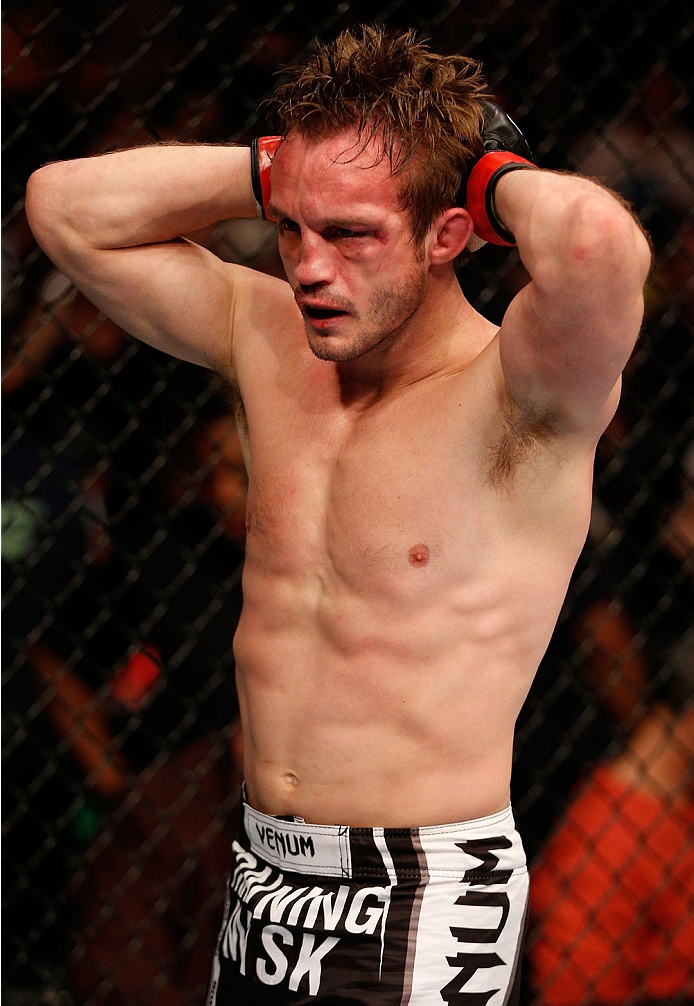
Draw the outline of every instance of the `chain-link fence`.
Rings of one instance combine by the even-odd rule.
[[[340,3],[205,0],[177,5],[155,0],[87,4],[28,0],[8,5],[4,15],[3,468],[4,988],[8,1003],[200,1004],[218,920],[238,783],[238,745],[231,642],[239,610],[245,499],[244,472],[225,394],[204,372],[134,343],[72,288],[37,249],[22,209],[28,175],[42,163],[160,140],[243,141],[267,130],[257,106],[275,85],[277,68],[295,60],[319,37],[365,19],[416,29],[442,51],[459,51],[482,59],[498,101],[521,123],[541,167],[583,171],[619,191],[632,202],[656,244],[643,335],[626,372],[623,401],[598,449],[592,526],[562,616],[518,726],[514,791],[516,814],[535,874],[523,1002],[574,1006],[694,1001],[694,850],[692,834],[692,592],[694,528],[694,284],[694,132],[688,91],[694,19],[687,0],[483,0]],[[495,322],[526,278],[515,252],[486,247],[460,274],[467,297]],[[222,258],[280,274],[273,225],[243,220],[200,236]]]

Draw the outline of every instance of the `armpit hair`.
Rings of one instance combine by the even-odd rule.
[[[502,405],[501,432],[496,442],[491,445],[491,462],[488,474],[490,484],[496,487],[503,487],[511,481],[519,465],[530,458],[540,444],[550,438],[556,431],[558,416],[557,410],[551,405],[526,404],[520,407],[508,394],[504,394]]]
[[[225,378],[223,384],[224,396],[228,404],[236,422],[239,430],[246,434],[248,433],[248,424],[245,407],[238,384],[234,378]]]

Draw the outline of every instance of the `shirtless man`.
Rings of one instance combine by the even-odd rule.
[[[280,144],[263,142],[254,170],[248,147],[155,146],[43,167],[31,177],[27,195],[28,219],[47,254],[109,317],[141,339],[186,360],[221,371],[238,391],[240,428],[249,475],[244,611],[234,640],[244,739],[246,802],[208,1001],[222,1006],[251,1003],[502,1004],[516,1001],[519,948],[527,895],[525,861],[508,802],[514,723],[550,637],[588,528],[594,446],[618,404],[620,375],[639,331],[650,248],[638,225],[613,195],[584,178],[538,170],[496,171],[482,145],[484,83],[473,61],[432,54],[412,38],[367,29],[320,48],[277,94]],[[457,283],[454,263],[475,236],[512,235],[532,281],[514,298],[499,329],[473,310]],[[223,219],[256,215],[252,180],[262,184],[263,209],[276,222],[288,283],[221,260],[180,237]],[[474,163],[464,202],[457,191]]]

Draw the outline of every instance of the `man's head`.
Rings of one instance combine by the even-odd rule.
[[[281,256],[305,321],[311,349],[320,358],[344,363],[374,352],[389,352],[407,332],[419,331],[425,318],[432,323],[431,306],[436,297],[434,276],[449,271],[471,235],[471,220],[455,199],[469,160],[481,153],[481,112],[476,98],[483,96],[479,66],[461,57],[438,57],[414,42],[412,32],[393,37],[376,28],[362,28],[359,38],[345,32],[332,44],[320,47],[280,90],[276,100],[277,123],[286,138],[277,151],[272,169],[272,196],[267,211],[278,221]]]
[[[319,45],[304,62],[289,70],[290,79],[279,88],[270,105],[279,133],[295,132],[310,140],[324,139],[348,131],[356,131],[360,141],[354,151],[354,157],[375,139],[397,180],[402,208],[410,213],[414,244],[419,247],[436,217],[447,208],[456,205],[458,191],[471,163],[483,154],[481,131],[483,120],[479,99],[487,97],[479,63],[464,56],[434,54],[425,46],[416,42],[412,31],[392,35],[378,26],[363,26],[353,31],[345,31],[332,42]]]
[[[438,261],[450,264],[461,243],[451,246],[452,227],[431,227],[419,254],[413,242],[409,214],[401,208],[399,194],[379,143],[374,139],[360,152],[355,129],[324,139],[308,140],[292,130],[278,148],[272,168],[272,195],[268,208],[278,225],[279,247],[285,270],[306,324],[310,347],[318,358],[342,363],[357,359],[379,347],[385,349],[398,342],[414,316],[421,320],[420,309],[430,296],[430,267]],[[449,209],[447,215],[465,213],[461,210]]]

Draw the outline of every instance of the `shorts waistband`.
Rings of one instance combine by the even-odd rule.
[[[327,877],[367,877],[393,882],[415,876],[422,877],[460,875],[471,881],[490,883],[501,882],[511,874],[526,871],[526,860],[520,837],[516,830],[511,806],[493,815],[463,822],[416,828],[355,828],[343,825],[319,825],[307,823],[302,819],[278,817],[259,812],[243,801],[243,828],[250,850],[262,860],[284,871]]]

